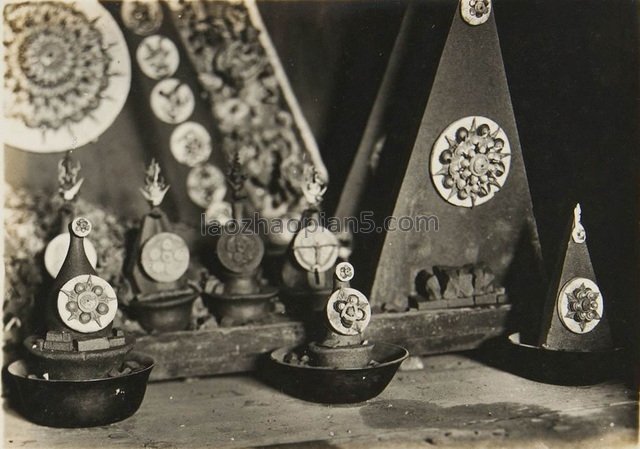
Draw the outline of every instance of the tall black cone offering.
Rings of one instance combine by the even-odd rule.
[[[573,212],[573,216],[560,251],[559,261],[548,291],[537,343],[531,344],[520,337],[527,328],[509,336],[512,356],[506,369],[515,370],[516,374],[539,381],[557,384],[582,385],[597,383],[610,377],[624,374],[622,352],[613,344],[608,317],[610,311],[607,301],[596,280],[587,245],[587,234],[581,222],[581,209],[578,203]]]
[[[519,286],[524,293],[533,292],[542,284],[537,233],[526,173],[499,43],[493,11],[489,0],[463,0],[455,13],[420,126],[391,211],[384,214],[396,218],[397,224],[406,226],[410,219],[413,225],[409,230],[385,232],[370,294],[371,302],[375,309],[384,303],[396,310],[406,310],[409,297],[414,294],[418,275],[422,270],[432,271],[434,266],[459,267],[484,263],[495,275],[496,284],[506,287],[508,296],[518,302],[526,302],[515,289]],[[381,166],[391,161],[393,148],[386,148],[390,155],[381,154]],[[425,221],[419,226],[421,217],[432,218],[429,231],[425,233]],[[433,217],[437,217],[437,230],[433,222]],[[381,169],[381,178],[387,175]]]
[[[544,312],[539,344],[543,348],[554,350],[582,352],[613,350],[605,299],[598,285],[591,261],[587,244],[586,232],[581,222],[581,209],[578,203],[574,210],[574,214],[564,249],[561,254],[555,277],[551,283]]]
[[[45,335],[32,335],[25,340],[24,344],[28,352],[28,360],[18,360],[8,367],[9,376],[15,384],[18,395],[17,406],[27,418],[37,423],[57,427],[82,427],[108,424],[125,418],[136,412],[143,399],[153,360],[140,354],[132,353],[135,338],[112,326],[118,307],[118,300],[113,287],[96,273],[85,254],[84,239],[91,233],[92,223],[84,217],[77,217],[69,224],[70,242],[65,260],[53,284],[50,294],[45,296],[42,311],[46,327]]]

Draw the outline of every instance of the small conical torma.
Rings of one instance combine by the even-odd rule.
[[[579,204],[574,207],[573,217],[565,239],[565,245],[562,249],[555,275],[550,286],[544,312],[539,345],[546,349],[579,352],[605,351],[613,348],[605,306],[606,302],[596,280],[587,245],[586,232],[581,222],[581,209]]]

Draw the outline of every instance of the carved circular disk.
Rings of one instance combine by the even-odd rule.
[[[118,306],[117,298],[114,290],[108,282],[96,275],[80,275],[71,279],[64,284],[58,293],[57,306],[58,313],[63,322],[70,328],[81,333],[90,333],[99,331],[109,325],[115,317]]]
[[[217,254],[220,261],[225,268],[234,273],[245,273],[254,271],[259,266],[264,254],[264,245],[261,238],[257,235],[252,233],[223,233],[217,243]]]
[[[150,99],[151,107],[155,115],[162,121],[169,124],[177,124],[183,122],[189,118],[193,112],[195,105],[195,99],[192,91],[188,84],[182,83],[177,78],[167,78],[156,84],[152,90]]]
[[[44,257],[45,267],[50,276],[53,278],[57,277],[68,252],[70,240],[70,233],[61,233],[49,242],[45,250]],[[95,270],[97,263],[97,252],[92,242],[88,238],[83,239],[85,253],[91,265]]]
[[[121,17],[124,24],[131,31],[138,35],[144,36],[156,32],[161,26],[163,18],[163,14],[161,6],[157,0],[123,0],[121,7]]]
[[[507,135],[496,122],[488,118],[479,116],[469,116],[457,120],[449,125],[440,135],[433,146],[430,163],[431,178],[438,193],[451,204],[464,207],[474,207],[489,201],[502,187],[506,181],[510,169],[511,149]]]
[[[310,272],[323,272],[333,268],[338,256],[339,243],[334,234],[324,227],[315,225],[309,225],[299,231],[294,240],[293,247],[294,257],[301,267]]]
[[[140,68],[145,75],[155,80],[166,78],[172,76],[178,68],[180,59],[177,47],[169,38],[159,35],[153,35],[145,38],[139,45],[136,51],[136,59]]]
[[[354,269],[351,263],[345,262],[340,262],[336,267],[335,271],[337,278],[341,281],[346,282],[351,280],[354,276]]]
[[[225,177],[221,170],[214,165],[208,163],[194,168],[189,173],[186,180],[188,196],[194,203],[203,208],[207,209],[212,202],[222,202],[226,194],[227,188]]]
[[[163,232],[150,237],[143,245],[141,256],[141,264],[147,274],[154,280],[158,282],[172,282],[178,280],[186,271],[188,267],[190,255],[187,245],[181,237],[173,233],[167,232]]]
[[[479,25],[485,23],[490,16],[492,7],[491,0],[461,0],[460,4],[461,12],[464,21],[471,25]]]
[[[92,225],[90,221],[83,217],[76,217],[72,222],[71,229],[74,234],[79,237],[87,237],[90,233],[92,229]]]
[[[176,127],[172,134],[170,140],[170,148],[173,155],[177,161],[190,167],[194,167],[207,161],[212,151],[211,138],[205,127],[195,122],[186,122]]]
[[[327,302],[326,311],[328,321],[332,329],[338,333],[344,335],[355,335],[362,334],[369,322],[371,317],[371,311],[369,303],[363,293],[355,289],[347,287],[334,291]]]
[[[597,284],[591,280],[587,278],[576,277],[567,282],[561,290],[557,299],[557,310],[560,320],[567,329],[576,334],[584,334],[592,331],[599,323],[604,313],[603,302],[603,296]],[[584,315],[591,311],[596,314],[588,321],[583,319]],[[575,305],[579,307],[575,311]],[[571,307],[573,302],[574,308]],[[588,304],[592,304],[591,308]],[[580,313],[583,314],[581,318]]]
[[[78,148],[96,139],[113,123],[124,105],[129,91],[131,76],[129,52],[122,32],[113,17],[97,0],[85,0],[73,2],[6,2],[3,9],[5,57],[4,107],[5,123],[3,138],[7,144],[28,151],[47,153]]]

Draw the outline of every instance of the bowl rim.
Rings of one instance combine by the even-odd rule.
[[[619,347],[615,347],[608,350],[582,351],[571,351],[559,349],[548,348],[541,346],[537,346],[529,344],[523,343],[520,340],[520,332],[515,332],[508,335],[507,339],[511,345],[518,347],[526,348],[530,350],[537,351],[546,351],[547,353],[562,354],[560,353],[569,354],[602,355],[617,352],[622,350],[625,348]]]
[[[395,344],[383,342],[371,342],[375,346],[382,346],[391,349],[399,350],[402,355],[386,362],[380,363],[374,366],[359,367],[339,368],[321,366],[295,365],[287,363],[281,358],[276,358],[281,352],[284,356],[287,352],[300,347],[304,345],[285,346],[274,350],[269,353],[270,360],[281,366],[294,369],[302,369],[318,371],[334,371],[347,372],[368,371],[380,369],[391,366],[398,365],[409,357],[409,351],[405,348]]]
[[[133,358],[145,365],[142,369],[118,376],[114,377],[110,377],[87,379],[54,379],[30,378],[17,371],[22,366],[26,366],[26,359],[21,359],[15,360],[6,367],[7,371],[10,376],[30,382],[55,383],[62,384],[81,384],[119,381],[126,378],[140,375],[149,371],[155,366],[155,360],[149,355],[139,352],[132,351],[126,356],[125,361]]]

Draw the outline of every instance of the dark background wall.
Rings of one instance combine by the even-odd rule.
[[[638,282],[638,169],[640,162],[638,140],[638,4],[630,0],[494,0],[494,5],[499,35],[544,255],[548,269],[554,264],[559,240],[574,202],[581,201],[593,263],[604,290],[620,308],[622,322],[635,329]],[[406,1],[270,1],[258,3],[266,24],[306,116],[317,139],[332,180],[325,207],[332,212],[359,141],[397,33]],[[114,125],[91,149],[76,153],[95,180],[83,186],[83,196],[131,215],[144,208],[144,203],[137,193],[144,158],[131,147],[144,146],[135,132],[140,123],[131,95],[127,106]],[[407,95],[393,100],[414,105],[425,101],[456,6],[456,0],[422,0],[421,37],[411,42],[420,58],[412,62],[420,76],[404,89]],[[6,149],[6,178],[12,184],[52,188],[58,155],[37,156]],[[419,120],[420,116],[407,107],[406,123]]]

